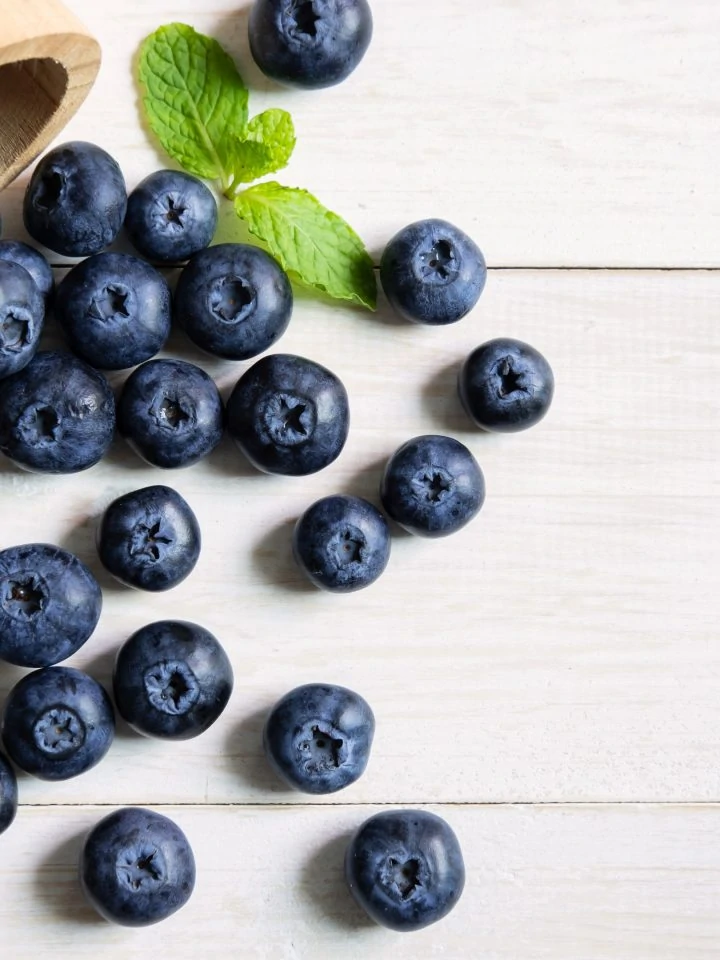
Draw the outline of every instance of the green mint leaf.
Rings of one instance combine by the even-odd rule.
[[[285,187],[276,182],[266,182],[247,189],[236,197],[234,202],[237,215],[246,222],[250,232],[261,239],[286,270],[305,284],[318,288],[334,298],[350,300],[373,310],[376,305],[377,288],[373,265],[361,239],[343,219],[326,208],[306,190]]]
[[[241,142],[236,143],[234,153],[234,183],[248,183],[287,166],[295,146],[296,138],[292,118],[287,111],[279,109],[269,109],[251,119],[243,133]]]
[[[248,116],[248,92],[233,61],[216,41],[197,32],[192,27],[179,23],[173,23],[162,27],[146,38],[141,47],[139,70],[139,79],[144,90],[143,103],[149,124],[167,152],[190,173],[209,179],[220,179],[225,189],[233,182],[234,148],[237,137],[244,133]]]

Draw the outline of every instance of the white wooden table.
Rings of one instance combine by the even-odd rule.
[[[74,0],[71,5],[102,42],[105,62],[96,88],[63,137],[98,141],[119,159],[130,186],[166,161],[154,148],[139,120],[131,67],[140,39],[160,24],[179,19],[217,37],[235,55],[252,90],[251,110],[285,106],[294,114],[300,143],[282,182],[308,187],[353,224],[377,257],[394,230],[416,218],[442,215],[473,234],[492,266],[482,302],[468,319],[449,329],[417,329],[395,321],[383,302],[376,316],[300,297],[282,348],[324,362],[342,377],[351,395],[353,426],[345,453],[330,469],[304,480],[256,475],[228,442],[203,464],[167,476],[144,466],[118,443],[105,463],[76,478],[30,477],[0,462],[1,545],[40,539],[67,545],[96,569],[92,526],[105,504],[121,493],[152,482],[170,482],[189,500],[201,520],[205,546],[194,576],[170,595],[135,595],[101,577],[106,606],[96,634],[71,662],[108,682],[115,649],[139,625],[171,615],[197,620],[218,635],[233,659],[237,687],[225,715],[204,737],[180,745],[142,740],[121,725],[111,753],[93,773],[59,785],[21,779],[22,807],[15,826],[0,839],[0,953],[5,960],[154,957],[285,960],[427,960],[710,960],[720,953],[720,515],[720,176],[720,8],[715,0],[542,0],[375,0],[375,38],[364,64],[346,84],[322,93],[283,92],[264,81],[248,57],[245,0],[146,0],[142,3]],[[375,497],[381,463],[405,438],[430,431],[451,433],[470,445],[485,471],[489,498],[478,521],[445,542],[397,536],[388,573],[372,589],[340,599],[306,588],[288,553],[292,521],[315,498],[339,490]],[[449,819],[463,843],[468,869],[466,894],[447,921],[405,938],[368,925],[342,885],[342,854],[349,833],[379,805],[428,805]],[[198,857],[198,888],[186,908],[163,924],[138,933],[97,922],[77,889],[76,861],[82,833],[110,808],[139,803],[167,812],[186,830]],[[344,793],[316,801],[282,791],[263,760],[259,732],[268,707],[293,685],[318,679],[350,685],[368,698],[378,716],[374,755],[365,777]],[[527,339],[549,356],[557,378],[556,400],[547,421],[523,435],[491,438],[472,431],[453,394],[456,365],[480,341],[500,334]],[[23,177],[0,197],[7,235],[19,234]],[[204,361],[205,367],[228,389],[247,365]],[[186,340],[176,334],[168,351],[198,361]],[[226,209],[219,238],[238,238],[237,222]],[[0,696],[23,673],[1,667]]]

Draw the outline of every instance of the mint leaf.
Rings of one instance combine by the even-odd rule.
[[[334,298],[349,300],[372,309],[376,306],[377,289],[373,265],[361,239],[343,219],[326,208],[306,190],[285,187],[274,181],[259,184],[240,193],[234,200],[237,215],[246,222],[250,231],[264,242],[286,270],[308,285],[318,288]]]
[[[269,109],[251,119],[242,136],[242,140],[236,144],[234,152],[234,183],[248,183],[287,166],[295,146],[296,138],[292,118],[287,111],[279,109]]]
[[[143,104],[149,124],[167,152],[189,172],[204,178],[221,180],[225,190],[232,184],[234,171],[234,148],[237,136],[242,136],[247,123],[248,91],[232,60],[215,40],[198,33],[191,27],[178,22],[161,27],[147,38],[141,46],[139,78],[144,90]]]

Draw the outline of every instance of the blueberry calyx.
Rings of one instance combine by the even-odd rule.
[[[176,716],[185,714],[193,707],[200,695],[200,685],[190,667],[184,661],[175,660],[171,661],[160,661],[146,671],[144,677],[144,684],[150,704],[162,712]]]
[[[316,405],[304,397],[284,392],[269,395],[259,406],[259,419],[271,443],[283,446],[294,446],[307,441],[313,434],[317,420]]]
[[[129,546],[129,553],[131,557],[145,557],[151,562],[159,561],[167,552],[165,548],[173,545],[173,539],[163,533],[160,519],[149,524],[140,523],[134,529],[131,536]]]
[[[29,344],[31,324],[28,312],[18,305],[13,305],[0,319],[0,353],[4,354],[20,352]]]
[[[110,322],[119,318],[126,319],[130,317],[130,311],[127,302],[131,295],[130,290],[122,284],[113,283],[106,286],[93,298],[89,311],[89,316],[93,319],[105,322]]]
[[[288,33],[293,37],[305,42],[314,39],[317,35],[317,24],[322,18],[316,13],[313,0],[290,0],[287,10],[288,26]]]
[[[3,582],[2,587],[2,597],[0,601],[3,610],[9,615],[15,619],[26,621],[33,619],[43,608],[47,600],[47,588],[44,582],[36,573],[19,574],[13,579]]]
[[[179,398],[166,395],[162,390],[156,397],[148,412],[156,421],[159,426],[172,430],[181,430],[184,424],[192,421],[191,413],[185,410]]]
[[[85,740],[85,726],[75,711],[63,705],[57,705],[44,710],[38,717],[33,726],[33,738],[36,745],[41,752],[54,758],[67,758],[81,748]]]
[[[440,503],[452,493],[455,484],[452,476],[442,468],[431,465],[429,469],[424,469],[416,473],[411,482],[411,486],[417,500],[429,502],[435,504]]]
[[[223,323],[234,324],[244,320],[255,310],[257,298],[255,288],[243,278],[235,276],[224,276],[216,279],[213,283],[209,295],[211,312]]]
[[[401,856],[392,856],[387,859],[382,879],[387,890],[392,893],[397,893],[402,901],[406,901],[412,898],[418,888],[423,886],[421,878],[423,868],[420,860],[416,858],[405,859]]]
[[[528,389],[525,385],[525,377],[524,372],[515,370],[513,366],[511,357],[507,356],[499,362],[497,369],[497,373],[500,383],[498,390],[498,396],[503,399],[510,397],[513,393],[518,392],[527,393]]]
[[[65,177],[58,171],[50,168],[43,175],[40,182],[38,191],[33,204],[38,208],[49,212],[56,208],[62,201],[63,194],[65,189]]]
[[[145,842],[123,848],[117,856],[116,865],[116,875],[121,884],[133,891],[137,891],[143,887],[152,889],[163,885],[166,880],[167,869],[163,855],[156,845]]]
[[[347,749],[343,738],[332,727],[319,721],[312,721],[302,729],[298,742],[298,746],[303,758],[303,766],[307,773],[314,775],[338,768],[344,763],[347,757]]]
[[[179,203],[177,195],[169,194],[165,197],[166,207],[166,218],[167,222],[179,228],[180,233],[184,228],[183,218],[186,212],[186,207]]]
[[[448,283],[455,278],[459,270],[459,265],[452,243],[445,239],[438,239],[429,250],[422,250],[419,254],[419,261],[418,268],[419,278],[425,282],[439,285]]]
[[[58,441],[61,437],[61,415],[51,406],[30,406],[24,410],[18,421],[17,427],[23,442],[31,446],[48,446]]]
[[[329,544],[329,550],[333,555],[338,567],[345,568],[354,563],[361,563],[364,559],[364,550],[367,544],[367,540],[361,530],[353,525],[349,525],[344,530],[332,538]]]

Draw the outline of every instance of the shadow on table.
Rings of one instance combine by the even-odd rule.
[[[264,753],[262,732],[265,721],[273,705],[269,703],[266,708],[258,710],[244,718],[231,730],[225,745],[225,752],[234,772],[240,780],[256,791],[272,795],[267,802],[283,797],[287,798],[294,793],[289,787],[285,787],[269,765]]]
[[[83,831],[68,838],[54,848],[37,869],[34,880],[34,895],[39,902],[64,924],[73,923],[84,925],[104,924],[105,922],[87,902],[81,888],[78,876],[78,867],[80,851],[87,832]]]
[[[303,868],[299,888],[300,894],[323,922],[329,922],[339,929],[346,932],[374,929],[381,933],[381,930],[356,903],[349,891],[344,878],[344,859],[346,850],[354,831],[348,831],[326,843],[314,853]]]

